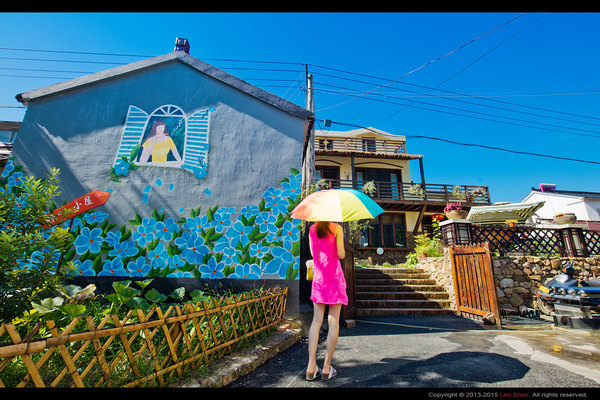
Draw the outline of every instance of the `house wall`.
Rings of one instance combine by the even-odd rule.
[[[53,167],[60,169],[61,193],[58,204],[70,201],[92,190],[109,191],[111,195],[105,205],[75,219],[72,229],[74,244],[67,250],[65,259],[74,261],[77,274],[90,277],[144,277],[192,279],[195,285],[206,279],[236,279],[255,278],[255,286],[264,287],[284,281],[291,288],[287,307],[297,305],[297,286],[299,267],[299,231],[287,214],[299,196],[303,135],[303,120],[209,77],[182,63],[174,62],[108,81],[30,102],[14,147],[15,159],[10,163],[23,166],[26,174],[41,178]],[[134,106],[149,114],[163,105],[176,105],[188,116],[203,110],[210,111],[208,168],[204,177],[176,168],[153,165],[135,167],[135,163],[122,175],[110,174],[116,159],[129,107]],[[95,241],[97,246],[84,246],[86,241]],[[119,246],[128,253],[117,252]]]
[[[536,215],[543,219],[548,219],[552,220],[554,216],[559,213],[571,212],[575,214],[578,220],[583,221],[600,221],[600,200],[592,199],[585,199],[581,197],[568,196],[557,193],[549,193],[531,192],[522,202],[530,202],[545,201],[544,206],[537,211]]]

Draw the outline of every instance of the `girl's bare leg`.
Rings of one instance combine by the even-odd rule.
[[[324,375],[327,375],[330,371],[331,365],[331,361],[337,344],[339,333],[339,320],[342,304],[335,304],[333,305],[329,305],[328,322],[328,333],[327,340],[326,353],[324,363],[322,369]]]
[[[314,305],[313,309],[314,309],[312,322],[309,330],[308,343],[308,348],[309,358],[307,367],[306,371],[310,373],[314,372],[317,367],[316,358],[316,354],[318,345],[318,341],[319,333],[322,323],[325,311],[325,304],[313,303]]]

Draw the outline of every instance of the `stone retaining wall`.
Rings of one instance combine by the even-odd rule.
[[[492,261],[496,285],[497,294],[500,307],[511,313],[518,313],[518,308],[522,305],[531,308],[536,308],[535,293],[539,285],[558,274],[564,262],[571,262],[579,279],[586,279],[600,276],[600,258],[547,257],[527,256],[508,256],[498,257],[492,256]],[[450,295],[452,305],[455,309],[454,286],[448,249],[444,247],[444,256],[423,258],[419,259],[419,267],[425,269],[437,281],[439,285],[444,286]]]

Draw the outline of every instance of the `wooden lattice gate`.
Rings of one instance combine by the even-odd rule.
[[[463,314],[469,314],[482,317],[492,314],[497,327],[501,327],[501,318],[493,272],[488,243],[482,243],[473,245],[459,246],[450,246],[449,251],[451,262],[454,282],[457,311]]]

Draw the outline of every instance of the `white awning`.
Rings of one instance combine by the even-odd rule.
[[[485,206],[476,206],[471,208],[467,217],[466,218],[477,224],[504,224],[506,220],[515,220],[519,223],[523,223],[545,204],[545,200],[540,202],[528,203],[506,203],[497,205]]]

